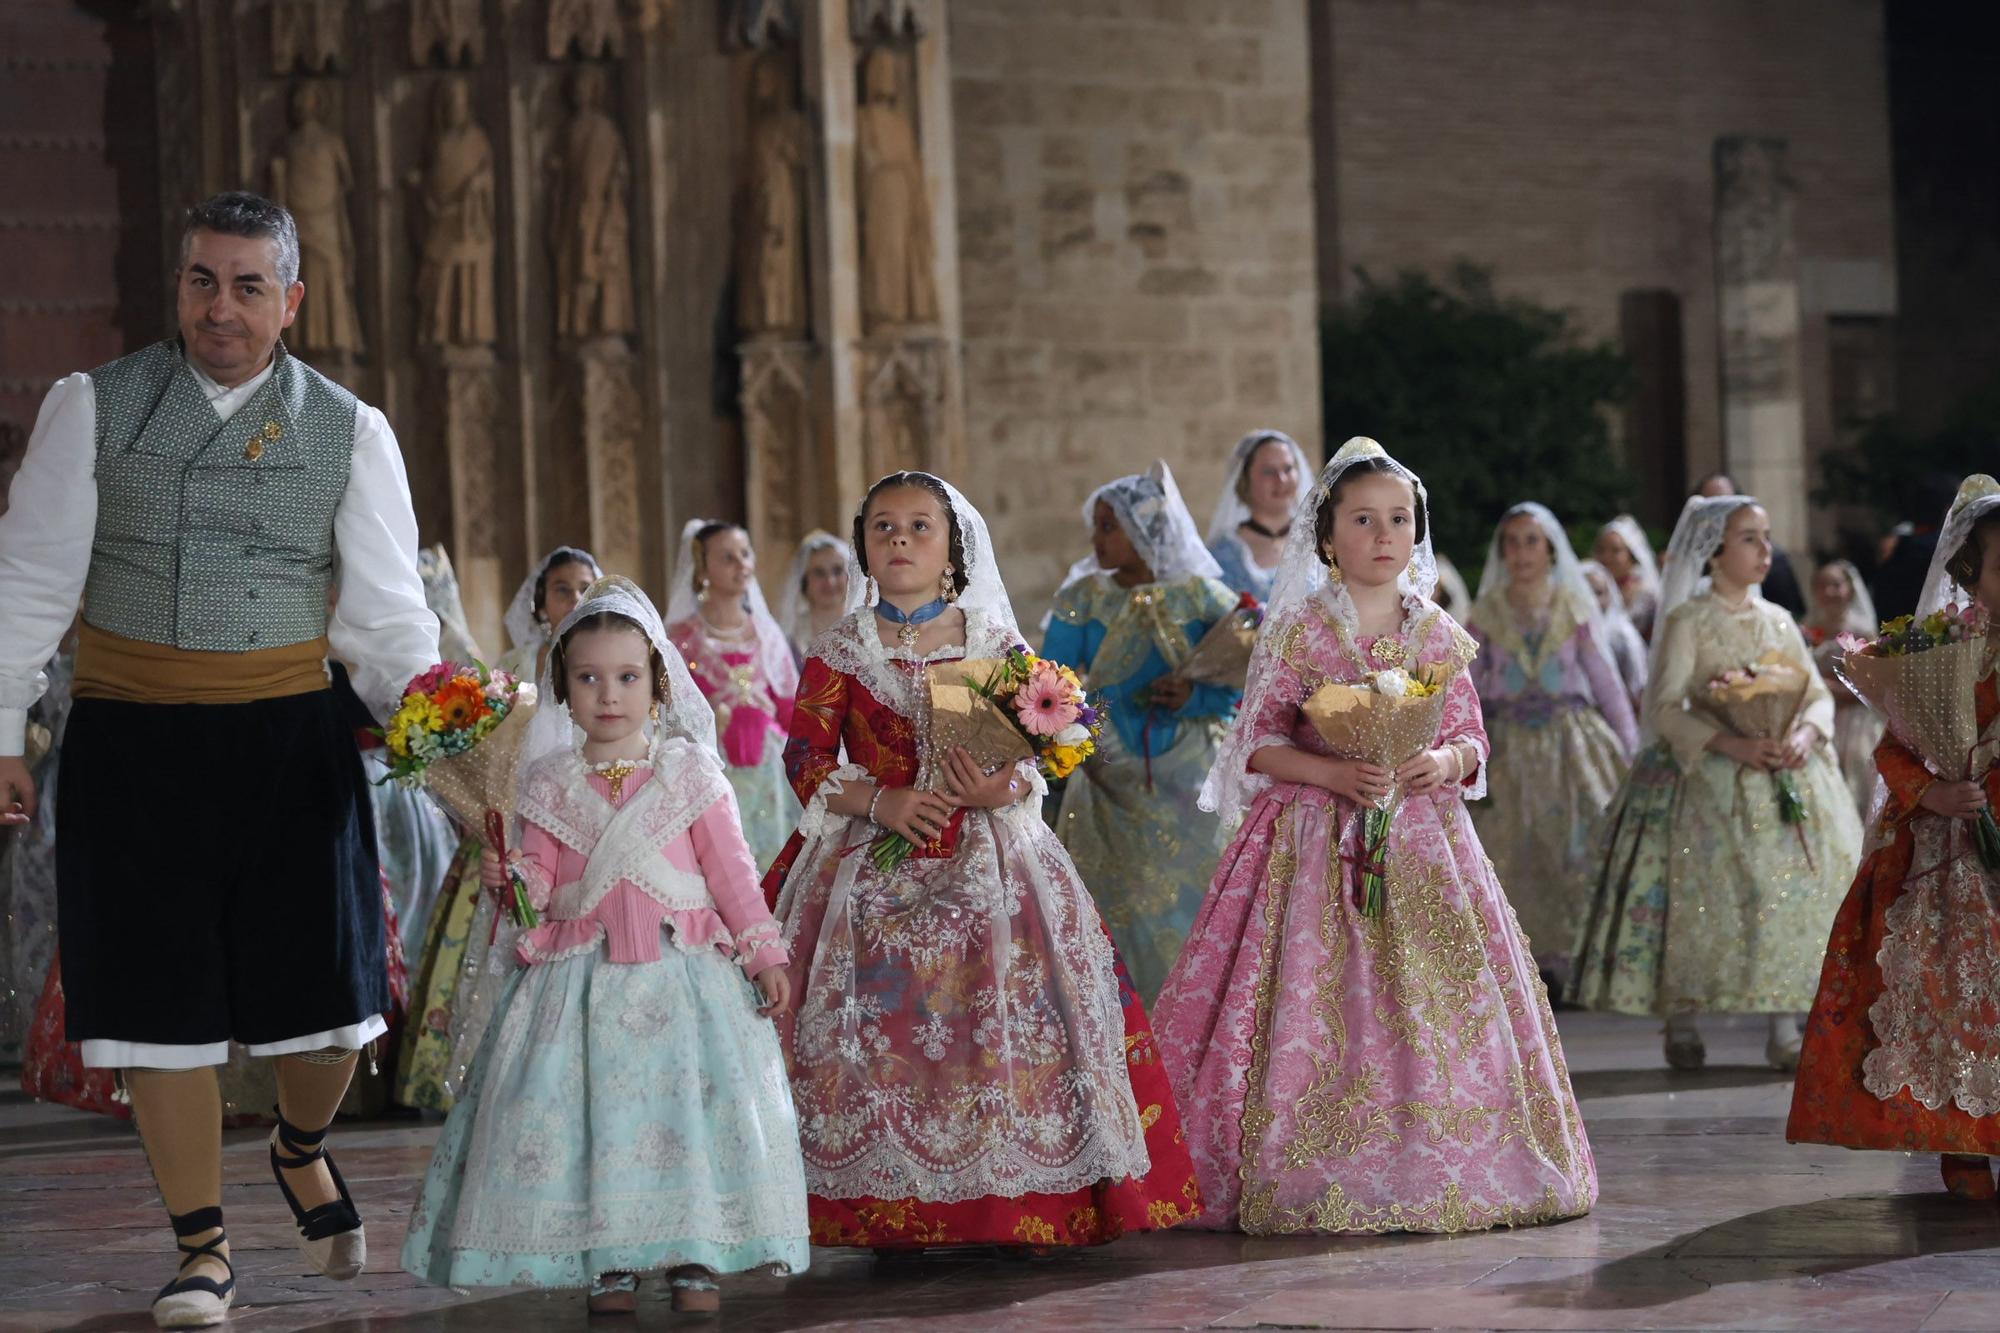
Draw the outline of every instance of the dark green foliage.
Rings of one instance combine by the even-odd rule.
[[[1612,449],[1609,413],[1628,392],[1629,365],[1613,343],[1579,341],[1567,312],[1495,294],[1490,271],[1460,263],[1442,285],[1421,272],[1406,271],[1384,284],[1358,272],[1359,289],[1322,327],[1325,430],[1329,451],[1353,435],[1371,436],[1421,475],[1429,491],[1436,545],[1475,580],[1497,517],[1513,502],[1538,499],[1575,530],[1590,529],[1625,507],[1633,482]]]
[[[1958,481],[1968,474],[2000,470],[2000,381],[1963,400],[1942,427],[1933,431],[1917,431],[1895,416],[1880,417],[1864,427],[1852,448],[1825,453],[1820,460],[1821,484],[1812,497],[1819,504],[1849,504],[1868,507],[1887,524],[1909,519],[1935,524]]]

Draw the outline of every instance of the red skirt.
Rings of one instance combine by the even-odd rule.
[[[1886,936],[1884,916],[1901,895],[1912,864],[1915,838],[1906,825],[1891,843],[1866,858],[1834,921],[1818,991],[1806,1028],[1786,1133],[1788,1141],[1873,1149],[2000,1156],[2000,1116],[1973,1117],[1950,1103],[1934,1111],[1914,1100],[1906,1086],[1887,1100],[1879,1097],[1862,1084],[1863,1059],[1878,1046],[1868,1012],[1884,990],[1876,958]]]

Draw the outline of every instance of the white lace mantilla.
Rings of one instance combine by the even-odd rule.
[[[539,760],[523,782],[519,812],[588,860],[583,879],[558,888],[549,913],[556,920],[576,920],[593,910],[623,879],[632,882],[670,911],[716,910],[704,878],[673,865],[665,850],[717,801],[732,794],[718,760],[689,741],[674,736],[657,744],[649,761],[655,775],[621,807],[615,807],[589,786],[580,754],[570,749]]]

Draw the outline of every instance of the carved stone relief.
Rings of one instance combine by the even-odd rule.
[[[554,163],[550,213],[554,254],[557,333],[565,339],[630,333],[636,327],[630,237],[630,161],[621,132],[606,110],[607,88],[605,72],[593,65],[574,69],[569,84],[573,113],[563,133]]]
[[[346,142],[324,124],[324,92],[318,83],[302,79],[293,87],[291,101],[292,131],[271,160],[271,187],[274,198],[292,211],[297,225],[300,250],[300,276],[307,292],[291,334],[300,349],[348,357],[362,352],[362,337],[354,296],[356,250],[348,205],[355,179]]]
[[[809,147],[806,120],[798,108],[790,64],[779,51],[762,56],[753,68],[747,178],[737,225],[738,322],[745,335],[793,338],[804,332],[807,322],[805,271],[805,172]]]
[[[345,0],[271,0],[271,47],[272,73],[280,76],[296,72],[318,73],[341,70],[347,65]]]
[[[618,0],[548,0],[546,53],[551,60],[566,60],[573,52],[585,59],[611,59],[623,57],[625,49],[625,38]]]
[[[863,325],[867,332],[936,323],[938,313],[934,250],[928,196],[911,97],[906,89],[901,55],[893,48],[879,47],[869,53],[863,66],[863,95],[856,122]]]
[[[410,0],[409,23],[410,60],[419,67],[435,63],[449,67],[475,65],[483,61],[486,41],[481,11],[481,0]]]
[[[428,166],[412,183],[418,187],[424,235],[418,281],[419,341],[432,345],[490,345],[497,338],[494,305],[495,203],[494,155],[490,139],[472,119],[470,88],[461,77],[438,85]]]

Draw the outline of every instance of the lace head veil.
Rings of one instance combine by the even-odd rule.
[[[1304,450],[1291,436],[1279,430],[1259,429],[1243,436],[1232,450],[1225,474],[1222,491],[1212,515],[1206,535],[1207,544],[1212,546],[1236,535],[1238,526],[1252,517],[1250,507],[1238,494],[1243,477],[1258,449],[1267,442],[1278,442],[1292,454],[1301,488],[1312,470]]]
[[[1926,617],[1949,604],[1968,605],[1973,599],[1972,590],[1956,581],[1949,568],[1950,563],[1981,520],[2000,513],[2000,483],[1987,474],[1976,474],[1965,479],[1947,514],[1925,581],[1917,612],[1919,617]],[[1990,608],[1999,614],[2000,608]]]
[[[1094,490],[1081,508],[1087,532],[1095,525],[1095,508],[1100,501],[1109,505],[1140,558],[1147,564],[1156,583],[1166,583],[1199,576],[1219,579],[1222,569],[1203,542],[1166,462],[1157,460],[1145,473],[1121,477]],[[1064,584],[1095,575],[1109,573],[1092,554],[1072,565]]]
[[[758,579],[752,576],[745,597],[745,608],[756,631],[758,663],[766,685],[780,698],[790,698],[797,692],[798,672],[785,631],[771,613]],[[704,528],[719,523],[715,519],[695,518],[685,523],[671,575],[671,590],[664,623],[677,626],[698,616],[701,605],[695,583],[698,572],[695,553],[696,535]],[[733,530],[742,531],[736,524],[725,524]]]
[[[1357,611],[1344,581],[1330,581],[1316,541],[1318,514],[1349,471],[1358,465],[1405,480],[1410,485],[1424,535],[1397,581],[1407,617],[1422,614],[1439,576],[1430,531],[1427,494],[1421,479],[1370,438],[1354,437],[1342,446],[1324,468],[1295,515],[1278,571],[1237,717],[1201,790],[1200,807],[1221,815],[1225,828],[1233,828],[1270,779],[1249,771],[1248,762],[1259,740],[1256,722],[1277,683],[1276,645],[1314,598],[1352,634],[1358,629]]]
[[[929,473],[909,472],[890,475],[909,478],[911,484],[942,489],[957,529],[966,582],[955,603],[968,617],[968,625],[976,617],[994,633],[1005,632],[1011,644],[1021,642],[1012,606],[998,567],[988,527],[978,510],[953,485]],[[863,590],[869,578],[860,566],[859,550],[849,547],[849,601],[858,607],[866,596]],[[857,524],[865,515],[868,498],[866,494],[855,509]],[[874,494],[881,482],[869,490]],[[968,641],[968,654],[974,650]]]
[[[1611,665],[1609,626],[1562,525],[1548,508],[1536,502],[1523,502],[1510,507],[1496,524],[1475,603],[1480,618],[1508,614],[1500,603],[1512,581],[1501,553],[1501,536],[1508,522],[1522,516],[1531,517],[1553,551],[1550,576],[1555,598],[1567,605],[1576,625],[1590,627],[1593,648]]]
[[[795,647],[803,650],[811,637],[811,605],[803,587],[807,568],[813,558],[821,552],[831,550],[847,554],[847,541],[825,530],[815,529],[802,539],[787,568],[777,612],[777,621]],[[851,607],[856,599],[851,586],[845,605]]]
[[[1660,593],[1648,666],[1649,679],[1658,678],[1666,621],[1672,610],[1709,589],[1709,561],[1721,548],[1730,519],[1740,510],[1759,503],[1754,496],[1739,495],[1706,497],[1689,497],[1670,539],[1660,577]]]
[[[714,711],[691,677],[682,658],[667,636],[664,623],[647,595],[628,579],[615,575],[598,579],[587,589],[577,605],[552,633],[551,643],[558,642],[574,626],[592,616],[608,613],[628,621],[642,632],[663,663],[668,684],[667,697],[660,701],[660,716],[651,741],[655,753],[664,739],[680,736],[706,754],[718,754]],[[519,771],[524,777],[534,761],[559,750],[580,746],[583,736],[566,704],[557,702],[553,681],[559,658],[552,650],[542,668],[536,714],[530,721]]]
[[[519,648],[531,644],[538,650],[548,638],[548,631],[537,614],[536,601],[537,588],[549,571],[558,564],[579,561],[588,565],[594,576],[601,575],[601,567],[590,553],[578,547],[559,546],[546,554],[518,588],[504,614],[503,620],[510,639],[510,647]]]
[[[1645,590],[1658,594],[1661,586],[1661,573],[1646,533],[1636,518],[1630,514],[1620,514],[1602,526],[1599,534],[1610,533],[1615,535],[1631,554],[1634,562],[1634,576]]]
[[[1844,632],[1855,633],[1872,637],[1879,628],[1875,604],[1858,568],[1849,560],[1837,559],[1820,568],[1822,572],[1827,568],[1840,569],[1852,590],[1852,598],[1840,623],[1828,623],[1821,615],[1816,593],[1817,573],[1808,589],[1809,606],[1805,622],[1820,627],[1830,634]]]

